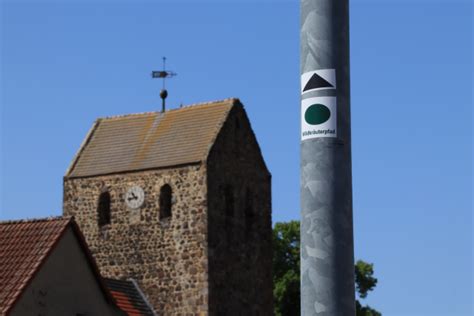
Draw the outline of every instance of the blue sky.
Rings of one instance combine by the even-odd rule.
[[[62,176],[95,118],[110,115],[157,110],[161,107],[158,93],[162,83],[150,79],[149,72],[161,68],[161,56],[168,56],[168,67],[179,74],[167,83],[170,107],[237,96],[245,105],[273,178],[273,219],[280,222],[299,218],[299,5],[298,1],[65,1],[7,1],[1,3],[1,38],[0,219],[41,217],[61,214]],[[351,1],[352,126],[353,136],[353,178],[356,257],[374,263],[379,284],[367,302],[388,316],[435,315],[472,315],[472,160],[473,42],[472,5],[470,1]]]

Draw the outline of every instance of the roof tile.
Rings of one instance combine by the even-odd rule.
[[[234,104],[240,102],[236,99],[228,99],[226,100],[184,107],[179,109],[170,110],[163,113],[157,112],[130,115],[98,119],[80,149],[65,177],[82,177],[159,168],[199,162],[204,161],[228,113]]]
[[[71,220],[70,218],[62,218],[52,218],[37,220],[0,222],[0,285],[0,310],[5,313],[11,308],[25,286],[35,273],[37,269],[45,259],[50,251],[57,242]]]
[[[104,279],[108,287],[118,306],[130,316],[136,315],[147,316],[151,316],[155,315],[155,314],[143,295],[134,281],[119,280],[111,279]]]

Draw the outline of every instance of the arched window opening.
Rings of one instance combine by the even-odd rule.
[[[239,130],[240,128],[240,121],[238,117],[236,117],[235,122],[235,126],[236,130]]]
[[[234,132],[234,136],[233,147],[234,155],[238,158],[240,158],[241,151],[242,149],[238,141],[236,140],[242,139],[241,133],[240,130],[240,121],[238,117],[236,117],[234,127],[235,125]]]
[[[110,200],[111,200],[109,192],[104,192],[99,195],[98,209],[98,223],[99,227],[106,225],[111,223],[110,204]]]
[[[229,185],[228,184],[225,188],[224,192],[225,202],[225,213],[227,217],[232,218],[234,215],[234,201],[233,190],[231,186]]]
[[[229,234],[232,227],[234,215],[234,199],[233,190],[232,186],[228,185],[227,184],[224,188],[224,192],[225,221],[225,225],[226,229],[230,229],[228,231]]]
[[[221,187],[221,192],[224,204],[223,207],[224,219],[225,241],[226,245],[229,246],[233,244],[234,230],[235,205],[234,195],[234,191],[232,185],[225,185]]]
[[[160,214],[160,220],[171,217],[172,215],[172,210],[171,212],[172,204],[172,190],[170,185],[166,184],[161,187],[159,200]]]
[[[251,190],[247,188],[245,198],[245,210],[244,208],[245,216],[245,227],[247,238],[252,233],[254,225],[255,225],[255,215],[253,207],[253,198]]]

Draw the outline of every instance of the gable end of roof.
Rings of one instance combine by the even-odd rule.
[[[96,120],[95,120],[92,126],[89,130],[86,136],[80,146],[78,151],[76,153],[68,168],[66,171],[65,176],[66,177],[70,174],[76,165],[82,152],[89,142],[92,137],[93,134],[99,124],[101,119],[100,118]]]
[[[51,218],[5,221],[0,222],[0,252],[2,255],[0,258],[0,284],[4,285],[0,289],[0,314],[8,314],[21,297],[28,286],[42,267],[51,253],[52,253],[69,227],[71,228],[88,260],[94,275],[101,288],[107,301],[116,304],[104,283],[100,275],[98,268],[86,243],[85,239],[73,217],[49,217]],[[23,271],[22,275],[16,271]]]

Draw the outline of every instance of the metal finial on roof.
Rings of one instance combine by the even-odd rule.
[[[168,94],[167,90],[165,88],[165,82],[166,78],[170,78],[176,76],[177,74],[171,71],[167,71],[166,68],[166,57],[163,57],[163,70],[159,71],[152,71],[152,78],[159,78],[163,79],[163,84],[162,89],[160,92],[160,96],[162,100],[162,112],[165,112],[165,99],[167,98]]]

